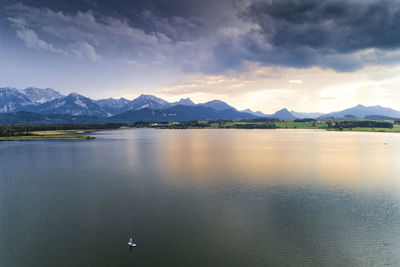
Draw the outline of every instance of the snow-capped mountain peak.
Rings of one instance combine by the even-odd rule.
[[[15,111],[20,110],[31,103],[31,101],[23,94],[16,89],[14,88],[8,87],[4,87],[6,88],[0,88],[0,112],[11,112]]]
[[[82,115],[91,115],[105,117],[112,115],[105,110],[93,100],[91,99],[76,93],[72,93],[67,96],[62,98],[55,99],[51,101],[47,102],[36,107],[33,111],[46,114],[59,114]]]
[[[50,88],[42,89],[33,87],[29,87],[25,89],[19,90],[18,91],[25,95],[33,104],[42,104],[49,101],[59,98],[64,97],[62,94],[55,90]]]
[[[182,98],[178,101],[173,103],[175,105],[180,105],[193,106],[196,104],[189,98]]]
[[[160,98],[154,96],[152,95],[142,94],[137,98],[132,101],[135,101],[140,102],[138,101],[150,102],[148,101],[152,102],[159,103],[157,104],[164,105],[169,104],[168,102]]]
[[[148,95],[142,94],[137,98],[131,101],[123,107],[122,111],[135,110],[144,109],[142,108],[158,109],[162,109],[170,107],[171,105],[170,103],[160,98],[156,97],[152,95]]]

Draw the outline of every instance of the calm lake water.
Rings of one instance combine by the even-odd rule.
[[[306,130],[177,130],[132,129],[130,130],[97,132],[92,135],[98,139],[87,141],[25,141],[0,143],[0,266],[384,266],[400,266],[400,134],[380,133],[333,132]],[[138,246],[132,249],[126,245],[131,234]]]

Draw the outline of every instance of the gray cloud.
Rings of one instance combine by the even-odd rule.
[[[283,0],[275,1],[257,1],[252,4],[242,14],[244,18],[260,26],[260,30],[268,42],[275,46],[290,48],[303,46],[315,49],[328,49],[340,52],[349,52],[372,47],[385,49],[396,48],[400,45],[400,2],[392,0],[355,0],[351,1],[345,0]]]
[[[393,0],[250,0],[243,1],[231,0],[216,1],[142,0],[134,1],[122,0],[117,2],[109,0],[71,0],[68,5],[52,1],[40,1],[45,7],[34,6],[34,0],[26,0],[30,5],[20,3],[7,6],[6,12],[18,38],[24,41],[27,47],[71,54],[97,62],[101,59],[118,58],[132,66],[159,65],[178,65],[186,72],[222,73],[230,70],[245,71],[245,61],[257,62],[264,66],[272,65],[305,68],[315,66],[342,71],[354,71],[368,65],[395,64],[400,58],[397,52],[400,46],[400,2]],[[24,21],[23,27],[18,21]]]
[[[244,20],[254,24],[255,28],[251,31],[242,34],[237,41],[240,45],[240,50],[231,52],[240,55],[245,59],[261,62],[266,65],[279,65],[295,67],[303,67],[318,66],[335,69],[341,71],[349,71],[357,69],[369,64],[389,63],[385,60],[379,61],[379,57],[386,58],[383,52],[398,49],[400,45],[400,3],[393,0],[356,0],[352,1],[342,0],[270,0],[266,1],[254,1],[240,15]],[[370,58],[362,58],[357,54],[367,49],[375,49],[378,53],[374,60]]]
[[[36,32],[30,29],[26,28],[26,24],[25,21],[21,19],[17,19],[9,18],[9,21],[13,23],[16,33],[17,37],[23,41],[26,45],[27,46],[34,49],[45,50],[59,53],[66,54],[66,52],[60,49],[56,48],[51,44],[44,41],[44,40],[40,39]]]
[[[74,54],[78,56],[79,58],[86,57],[93,61],[93,62],[97,62],[101,60],[101,56],[97,54],[97,53],[94,47],[91,45],[85,42],[79,42],[74,45],[75,49],[73,50]]]
[[[158,17],[152,13],[148,9],[142,13],[143,20],[153,32],[163,33],[166,36],[171,40],[176,41],[190,41],[196,39],[200,36],[205,34],[201,32],[204,31],[204,26],[200,20],[195,18],[185,18],[176,16],[164,17]]]
[[[140,29],[130,26],[127,20],[113,17],[101,17],[97,18],[92,11],[81,12],[79,11],[74,14],[68,14],[61,12],[56,12],[47,8],[38,8],[27,6],[23,4],[15,4],[7,8],[9,19],[15,29],[18,37],[24,40],[27,46],[46,49],[55,51],[54,46],[46,43],[45,41],[38,38],[36,32],[38,32],[48,40],[52,40],[56,44],[64,50],[79,57],[85,56],[94,61],[99,61],[101,52],[105,55],[127,57],[135,57],[144,60],[148,60],[154,56],[159,57],[159,53],[168,54],[171,47],[171,41],[167,36],[162,33],[158,32],[147,33]],[[153,51],[159,51],[157,54]],[[20,21],[24,22],[23,26]]]

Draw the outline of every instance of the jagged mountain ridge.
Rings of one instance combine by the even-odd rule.
[[[140,96],[126,104],[126,105],[119,110],[119,113],[125,112],[131,110],[137,110],[145,108],[154,109],[161,109],[170,107],[172,104],[160,98],[150,95],[142,94]]]
[[[7,87],[3,88],[0,88],[0,112],[3,113],[16,111],[20,110],[24,108],[32,103],[31,100],[22,93],[16,89],[14,88]]]
[[[180,105],[193,106],[197,105],[189,98],[183,98],[179,100],[180,101],[174,102],[171,104],[173,105]]]
[[[29,88],[18,90],[23,94],[34,104],[42,104],[44,103],[55,99],[64,97],[64,95],[53,89],[49,88],[43,89],[31,87],[27,87]]]
[[[214,120],[219,119],[232,120],[249,119],[256,118],[256,116],[247,113],[241,112],[231,109],[224,110],[222,111],[218,111],[212,108],[201,106],[197,106],[177,105],[169,108],[153,110],[154,109],[145,108],[137,110],[131,110],[114,116],[109,119],[113,122],[125,122],[131,123],[139,121],[179,121],[202,120]]]
[[[116,114],[120,113],[121,109],[127,105],[127,104],[131,101],[124,98],[117,99],[111,98],[106,99],[96,100],[95,102],[99,105],[107,112],[111,114]]]
[[[112,98],[95,100],[86,97],[75,93],[64,96],[56,90],[48,88],[42,89],[31,87],[24,89],[19,89],[8,87],[0,88],[0,113],[23,111],[33,112],[43,114],[67,114],[76,116],[81,115],[90,116],[109,117],[129,111],[133,111],[147,108],[151,110],[157,110],[168,109],[178,105],[210,108],[218,112],[226,110],[232,110],[238,112],[234,107],[220,100],[214,100],[203,103],[196,104],[188,98],[182,99],[176,102],[169,102],[155,96],[143,94],[132,100],[128,100],[124,98],[116,99]],[[278,111],[273,114],[265,114],[259,111],[255,112],[248,109],[241,112],[255,116],[275,118],[284,120],[300,118],[325,118],[329,117],[338,118],[371,118],[371,116],[376,116],[373,118],[400,118],[400,111],[380,106],[368,106],[358,105],[354,107],[340,111],[325,114],[290,111],[285,108]],[[194,117],[202,117],[197,115]]]
[[[93,100],[91,99],[75,93],[72,93],[65,97],[56,99],[37,106],[31,106],[26,110],[29,111],[34,112],[42,114],[66,114],[75,116],[80,115],[88,115],[92,116],[107,117],[112,115],[109,113]]]
[[[206,120],[220,119],[231,120],[252,119],[257,117],[250,114],[236,111],[232,109],[221,111],[215,111],[214,109],[201,106],[195,106],[178,105],[165,109],[160,109],[154,110],[147,108],[136,110],[132,110],[109,117],[88,116],[82,115],[56,114],[41,114],[23,111],[8,113],[0,113],[0,124],[82,124],[105,123],[134,123],[140,121],[154,122],[175,121]]]
[[[226,109],[237,109],[220,100],[215,100],[200,104],[196,104],[189,98],[182,99],[176,102],[171,103],[152,95],[143,94],[131,101],[123,98],[117,99],[110,98],[106,99],[94,100],[75,93],[64,96],[53,89],[42,89],[31,87],[25,89],[7,88],[0,88],[0,112],[12,112],[23,111],[34,112],[44,114],[92,115],[104,117],[119,114],[131,110],[137,110],[147,108],[156,110],[169,108],[177,105],[194,106],[202,106],[211,107],[220,111]]]
[[[65,114],[41,114],[23,111],[7,113],[0,113],[0,124],[87,124],[108,123],[107,118],[103,118],[94,116],[76,116]]]

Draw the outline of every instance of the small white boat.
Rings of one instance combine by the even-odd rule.
[[[130,237],[128,244],[128,245],[132,247],[136,247],[136,245],[137,244],[133,243],[132,237]]]

